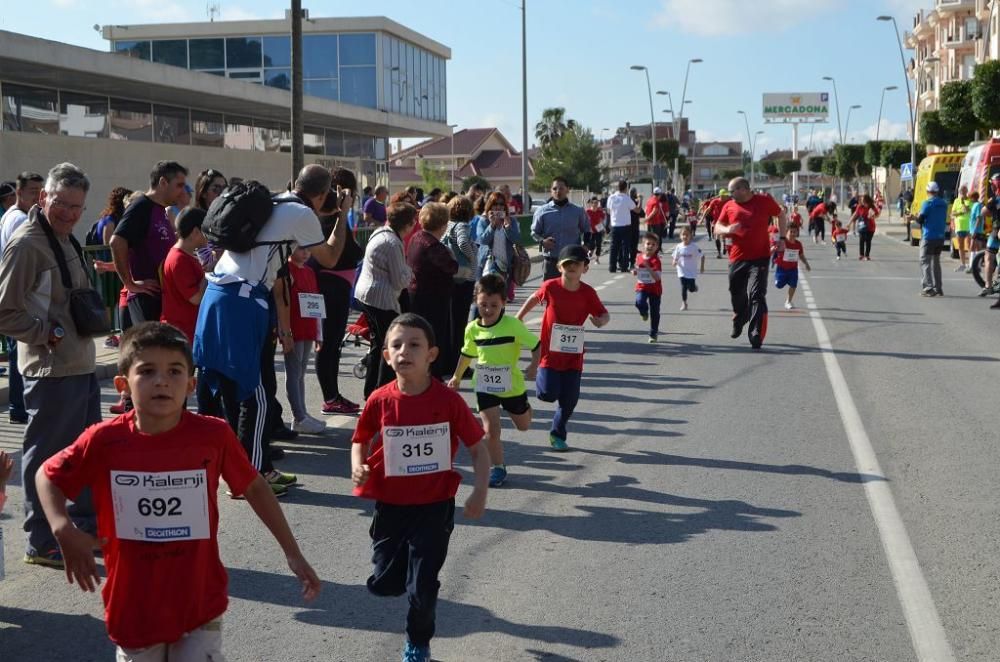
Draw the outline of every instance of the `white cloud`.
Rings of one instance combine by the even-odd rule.
[[[834,0],[756,0],[751,4],[743,0],[662,0],[662,9],[654,18],[654,24],[662,28],[680,27],[683,31],[706,36],[729,35],[756,32],[779,32],[833,8],[839,4]]]
[[[79,4],[79,0],[50,0],[52,4],[61,9],[67,9],[72,8]]]

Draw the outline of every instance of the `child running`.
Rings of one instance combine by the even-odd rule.
[[[499,487],[503,485],[508,475],[501,440],[501,407],[506,411],[519,431],[528,431],[532,420],[532,411],[526,395],[525,379],[535,380],[541,351],[539,339],[519,320],[505,314],[506,284],[502,277],[492,274],[480,279],[476,285],[475,294],[479,317],[466,325],[459,363],[447,386],[459,391],[463,375],[475,358],[477,365],[475,375],[478,410],[485,429],[491,465],[489,487]],[[523,375],[517,366],[522,348],[530,348],[531,362]]]
[[[841,256],[847,254],[846,242],[849,232],[844,228],[842,226],[839,220],[834,219],[832,222],[831,236],[831,240],[834,244],[836,249],[836,259],[841,261]]]
[[[551,424],[549,440],[552,449],[559,452],[568,451],[567,438],[567,424],[579,400],[585,344],[584,325],[588,319],[598,328],[605,326],[611,318],[594,289],[580,280],[590,267],[587,252],[580,244],[570,244],[560,251],[557,266],[561,276],[548,280],[523,304],[516,317],[521,320],[540,303],[546,303],[541,330],[541,359],[536,381],[536,397],[545,402],[559,402]]]
[[[64,558],[67,579],[90,593],[101,583],[93,552],[100,543],[108,576],[102,592],[108,636],[118,646],[117,661],[221,659],[221,619],[228,603],[226,571],[220,559],[217,537],[219,518],[217,495],[220,475],[234,493],[244,496],[280,545],[290,568],[302,583],[304,599],[311,600],[320,592],[321,582],[301,553],[270,486],[250,463],[238,439],[225,421],[188,412],[184,405],[196,386],[190,346],[178,328],[152,321],[132,328],[122,335],[116,388],[130,396],[134,409],[119,417],[87,428],[73,444],[45,462],[35,476],[38,495]],[[98,540],[75,527],[67,511],[66,498],[74,499],[88,486],[92,492],[98,524]]]
[[[637,257],[636,266],[632,273],[638,278],[635,287],[636,296],[635,304],[643,321],[650,320],[649,343],[653,344],[657,341],[660,318],[662,291],[662,266],[659,254],[661,241],[659,235],[652,231],[646,233],[643,237],[642,254]],[[686,226],[681,232],[690,232]]]
[[[682,300],[680,311],[688,310],[688,293],[694,293],[698,291],[696,280],[700,264],[700,272],[704,273],[705,256],[699,246],[691,242],[692,234],[685,229],[681,230],[681,242],[674,249],[672,256],[672,264],[677,270],[677,274],[681,284]]]
[[[322,346],[322,322],[326,315],[324,297],[320,294],[315,270],[305,265],[310,257],[310,250],[296,246],[288,260],[287,269],[291,286],[289,290],[284,278],[277,279],[274,288],[274,298],[276,306],[279,339],[284,359],[286,378],[286,395],[293,414],[292,430],[300,433],[318,435],[326,431],[326,423],[308,415],[306,408],[305,379],[314,348],[318,352]]]
[[[600,264],[600,256],[602,251],[604,228],[606,217],[605,211],[601,208],[600,203],[598,198],[594,197],[589,201],[586,211],[590,223],[591,231],[584,236],[584,243],[588,248],[588,255],[598,264]]]
[[[406,313],[395,318],[387,330],[383,356],[394,370],[397,379],[374,391],[365,404],[352,439],[351,463],[354,495],[375,500],[375,514],[371,525],[374,571],[367,581],[368,591],[379,596],[408,595],[407,638],[402,655],[403,662],[429,662],[439,587],[438,574],[446,559],[449,539],[454,526],[455,495],[462,477],[452,466],[460,441],[468,448],[474,465],[475,487],[465,503],[464,517],[477,520],[485,510],[490,457],[480,442],[484,431],[461,396],[431,377],[431,365],[438,353],[432,326],[418,314]]]
[[[798,241],[799,233],[799,226],[790,225],[786,231],[785,250],[778,250],[776,242],[772,247],[776,266],[775,275],[775,285],[776,289],[782,289],[787,285],[788,289],[784,306],[786,310],[794,310],[793,298],[798,284],[798,264],[800,260],[805,266],[807,271],[811,271],[811,267],[805,257],[802,244]]]

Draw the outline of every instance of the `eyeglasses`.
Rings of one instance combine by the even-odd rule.
[[[86,207],[82,205],[71,205],[62,201],[53,198],[50,203],[52,208],[54,208],[76,214],[81,214],[86,211]]]
[[[211,185],[207,190],[211,192],[217,194],[221,194],[225,190],[225,186],[221,185]]]

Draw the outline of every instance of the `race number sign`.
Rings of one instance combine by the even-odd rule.
[[[450,423],[445,422],[429,425],[401,426],[384,426],[382,433],[385,473],[386,477],[420,475],[447,471],[451,470],[451,446]]]
[[[584,350],[584,326],[553,324],[551,332],[550,344],[549,349],[554,352],[570,354],[582,354]]]
[[[311,319],[326,319],[325,301],[321,294],[305,293],[299,293],[298,296],[301,317]]]
[[[788,249],[786,248],[784,252],[783,261],[791,263],[797,263],[799,260],[799,250],[795,249]]]
[[[208,539],[210,534],[208,492],[206,472],[203,468],[198,470],[163,472],[133,472],[111,471],[111,492],[114,511],[117,538],[150,542]]]
[[[495,394],[504,393],[511,390],[512,382],[512,371],[511,366],[485,366],[479,365],[476,369],[476,392],[480,393]]]
[[[653,284],[656,282],[655,277],[653,271],[647,268],[639,268],[637,271],[637,276],[639,283],[644,284]]]

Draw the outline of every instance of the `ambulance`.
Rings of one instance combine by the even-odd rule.
[[[914,181],[914,195],[910,210],[912,217],[916,218],[919,214],[922,204],[927,199],[926,187],[932,180],[938,184],[941,196],[950,207],[956,196],[959,183],[959,178],[966,152],[949,153],[928,155],[920,163]],[[915,222],[910,224],[910,241],[912,246],[918,246],[923,229]]]

